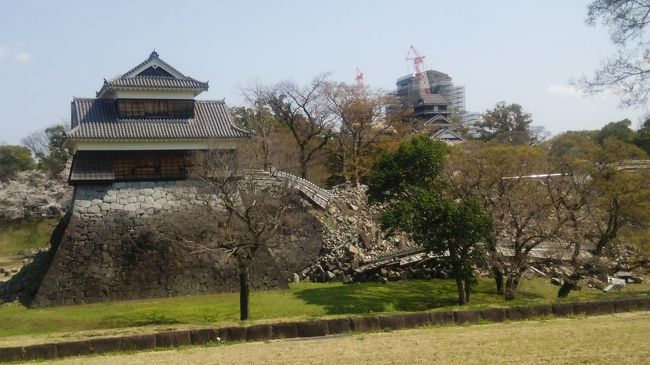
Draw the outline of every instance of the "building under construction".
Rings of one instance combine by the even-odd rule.
[[[466,113],[465,100],[465,86],[454,85],[452,79],[449,75],[439,71],[433,70],[425,70],[426,77],[421,78],[416,74],[407,75],[398,79],[396,83],[397,88],[393,94],[402,98],[403,102],[413,106],[423,92],[421,84],[423,78],[428,87],[424,93],[431,94],[439,94],[447,101],[449,110],[452,115],[458,115]]]

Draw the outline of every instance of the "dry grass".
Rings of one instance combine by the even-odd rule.
[[[48,246],[50,235],[56,223],[56,218],[30,218],[18,220],[0,220],[0,266],[7,268],[19,268],[22,264],[21,251],[44,247]],[[1,276],[0,280],[5,280]]]
[[[650,312],[638,312],[606,316],[493,324],[464,327],[455,326],[381,333],[360,334],[335,338],[274,341],[262,343],[245,343],[212,347],[68,359],[52,363],[57,364],[223,364],[412,364],[416,363],[457,364],[650,364]]]

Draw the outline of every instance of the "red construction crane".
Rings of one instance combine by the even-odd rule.
[[[424,69],[424,61],[425,55],[420,55],[413,45],[411,45],[408,53],[407,54],[406,61],[412,61],[414,70],[414,74],[417,80],[418,88],[419,91],[424,94],[430,94],[430,88],[428,78],[426,72]]]
[[[364,75],[359,68],[356,68],[356,72],[355,79],[359,88],[363,88],[364,86]]]

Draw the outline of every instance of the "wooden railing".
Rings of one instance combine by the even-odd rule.
[[[292,174],[280,171],[255,170],[251,173],[254,173],[258,179],[265,179],[275,178],[287,183],[293,188],[298,190],[312,202],[321,208],[326,209],[333,197],[333,196],[328,190],[321,188],[315,184],[307,180]]]

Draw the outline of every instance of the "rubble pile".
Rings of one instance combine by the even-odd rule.
[[[363,185],[342,184],[331,190],[333,197],[326,211],[319,214],[319,218],[325,227],[323,240],[324,244],[317,259],[313,264],[291,277],[291,281],[313,281],[318,282],[341,281],[345,282],[360,281],[388,281],[413,278],[445,277],[445,269],[435,265],[432,257],[402,234],[396,234],[386,237],[386,232],[381,230],[379,222],[384,205],[369,205],[366,196],[367,187]]]
[[[624,288],[628,284],[639,284],[644,282],[644,276],[647,272],[644,257],[639,257],[639,252],[632,247],[625,245],[618,245],[606,256],[597,257],[587,253],[579,269],[582,274],[582,281],[587,287],[607,292]],[[528,274],[532,276],[547,278],[552,284],[561,286],[567,278],[571,278],[574,270],[567,261],[549,260],[540,260],[531,264]]]

